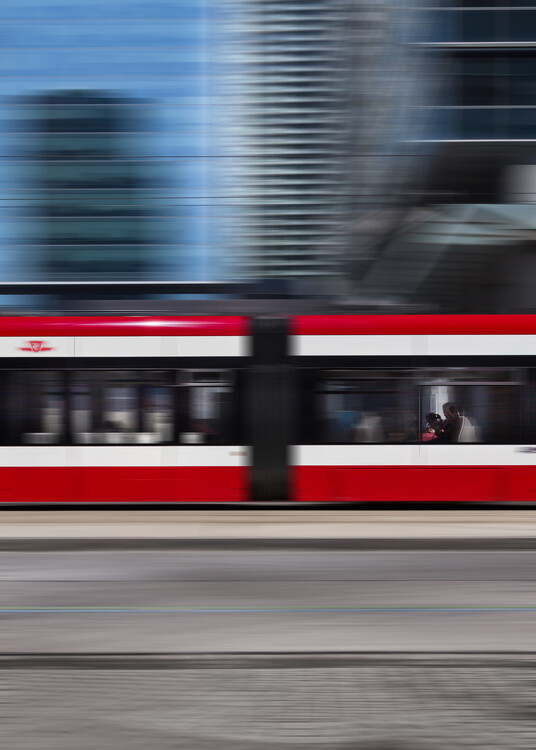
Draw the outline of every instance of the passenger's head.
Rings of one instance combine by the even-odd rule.
[[[459,418],[460,414],[457,406],[452,402],[448,402],[443,405],[443,411],[444,415],[447,420],[455,420]]]
[[[431,412],[426,415],[426,418],[427,424],[433,426],[438,423],[441,419],[440,415],[433,412]]]

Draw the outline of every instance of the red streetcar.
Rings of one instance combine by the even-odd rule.
[[[291,352],[298,379],[296,390],[300,399],[298,439],[292,450],[292,498],[303,501],[422,501],[429,502],[528,501],[536,499],[536,315],[387,315],[383,316],[313,316],[296,318],[292,323]]]
[[[249,340],[249,323],[245,318],[55,317],[0,318],[1,398],[0,495],[1,502],[107,502],[241,501],[247,498],[249,454],[242,442],[240,414],[236,407]]]
[[[281,500],[316,502],[425,502],[532,501],[536,497],[536,315],[416,316],[337,315],[284,317],[0,317],[0,444],[0,503],[161,503]]]

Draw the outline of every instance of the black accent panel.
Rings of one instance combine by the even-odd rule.
[[[289,482],[288,453],[293,424],[295,406],[292,389],[293,377],[288,358],[288,320],[284,318],[257,318],[252,321],[253,343],[253,361],[247,377],[245,413],[247,421],[246,443],[251,446],[253,458],[251,476],[251,499],[259,501],[280,501],[289,499]]]
[[[536,368],[536,356],[526,355],[513,356],[507,355],[433,355],[423,356],[419,355],[405,356],[297,356],[290,358],[294,368],[303,370],[307,368],[320,369],[333,369],[355,368],[359,369],[406,368],[410,369],[447,367],[463,367],[522,368],[531,367]]]
[[[246,357],[180,357],[176,356],[160,357],[67,357],[40,358],[38,354],[35,359],[23,357],[0,357],[0,370],[75,370],[79,371],[90,370],[168,370],[197,368],[202,369],[227,369],[234,370],[248,365],[250,358]]]

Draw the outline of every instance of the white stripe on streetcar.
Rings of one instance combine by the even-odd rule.
[[[224,336],[134,336],[70,337],[0,337],[0,357],[23,357],[36,359],[54,357],[189,357],[232,357],[247,356],[249,352],[249,336]]]
[[[98,445],[62,446],[43,445],[39,446],[0,446],[0,467],[20,467],[25,469],[31,467],[199,467],[247,467],[250,463],[250,450],[244,446],[184,445],[172,446],[116,445]]]
[[[291,342],[291,354],[295,356],[414,356],[439,355],[455,356],[459,355],[494,356],[536,355],[536,335],[523,334],[503,335],[376,335],[344,334],[346,335],[305,335],[293,336]]]
[[[536,466],[536,445],[456,444],[452,445],[438,444],[415,444],[381,445],[359,444],[335,445],[296,445],[291,447],[291,466],[375,466],[379,467],[402,466]]]

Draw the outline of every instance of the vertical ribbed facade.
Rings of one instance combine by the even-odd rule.
[[[340,273],[340,232],[344,187],[341,183],[341,149],[344,111],[341,87],[341,1],[333,0],[239,0],[234,3],[230,25],[233,73],[230,79],[232,109],[230,113],[231,153],[228,170],[235,206],[235,218],[231,227],[236,274],[240,277],[266,279],[334,278]]]

